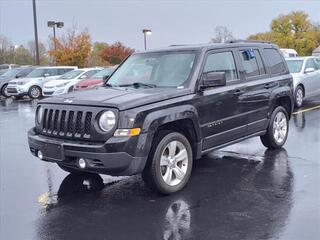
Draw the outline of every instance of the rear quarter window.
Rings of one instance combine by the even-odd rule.
[[[271,74],[273,75],[277,75],[282,74],[287,72],[286,67],[283,58],[280,54],[277,49],[269,48],[265,48],[264,51],[264,55],[266,59],[267,64]]]

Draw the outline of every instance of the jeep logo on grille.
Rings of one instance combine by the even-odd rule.
[[[66,99],[65,98],[64,103],[72,103],[74,101],[71,99]]]

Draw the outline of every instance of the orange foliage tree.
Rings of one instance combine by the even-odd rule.
[[[81,67],[85,67],[88,58],[91,52],[91,46],[92,48],[91,39],[89,34],[86,30],[80,33],[78,35],[74,26],[73,29],[69,29],[66,34],[59,38],[55,39],[51,38],[51,44],[52,46],[56,45],[56,49],[52,48],[48,53],[54,60],[57,65],[69,65]]]
[[[127,56],[131,55],[134,51],[134,49],[124,46],[121,42],[117,42],[113,44],[108,46],[107,46],[102,50],[100,55],[102,59],[109,62],[109,63],[113,65],[121,63]]]

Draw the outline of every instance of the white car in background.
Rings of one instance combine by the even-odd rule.
[[[295,98],[295,106],[299,108],[302,106],[305,99],[320,95],[320,58],[314,57],[296,57],[294,58],[288,58],[286,59],[289,70],[293,78]]]
[[[16,98],[20,98],[27,95],[31,98],[35,99],[41,97],[43,85],[47,82],[60,76],[70,71],[77,69],[77,67],[71,66],[57,66],[53,67],[39,67],[34,70],[25,77],[23,78],[16,79],[9,81],[6,91],[7,91],[8,96],[15,96]]]
[[[291,49],[281,48],[280,50],[285,58],[296,57],[298,57],[299,56],[296,50],[295,49]]]
[[[79,69],[72,71],[71,71],[55,79],[48,82],[43,86],[43,90],[42,92],[43,96],[50,96],[64,94],[73,91],[76,84],[81,81],[90,77],[102,70],[104,68],[81,68],[83,69]]]

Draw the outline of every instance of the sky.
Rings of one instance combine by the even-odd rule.
[[[270,0],[266,1],[252,0],[225,1],[181,0],[119,0],[115,1],[105,0],[36,0],[37,6],[37,13],[39,41],[48,44],[48,37],[53,31],[47,27],[47,20],[64,21],[65,27],[57,30],[57,36],[63,34],[66,29],[76,25],[79,31],[87,29],[91,36],[93,42],[98,41],[110,43],[120,41],[128,46],[139,50],[143,48],[143,39],[142,28],[148,28],[152,30],[152,35],[147,37],[148,48],[156,48],[176,44],[208,43],[214,35],[214,29],[218,26],[226,26],[237,39],[245,39],[248,35],[269,30],[272,19],[282,14],[287,14],[292,11],[302,10],[308,13],[312,22],[320,22],[320,0]],[[32,0],[0,0],[0,35],[4,35],[10,39],[14,45],[26,44],[30,40],[34,39]]]

